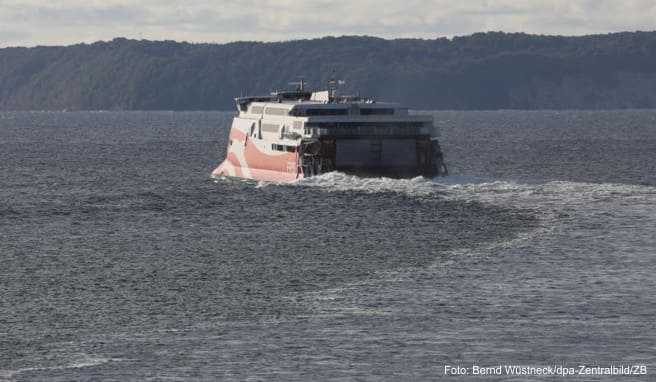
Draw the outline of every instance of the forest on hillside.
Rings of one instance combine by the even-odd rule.
[[[233,98],[240,95],[267,94],[303,77],[313,88],[322,88],[333,75],[346,81],[341,91],[349,94],[358,92],[381,100],[402,102],[415,109],[581,109],[656,108],[656,32],[630,32],[576,37],[546,36],[515,33],[489,32],[448,39],[386,39],[357,36],[334,37],[273,43],[239,42],[224,44],[194,44],[181,42],[116,39],[111,41],[62,47],[0,48],[0,110],[225,110],[233,108]]]

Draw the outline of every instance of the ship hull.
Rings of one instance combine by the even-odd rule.
[[[425,136],[400,139],[378,138],[369,137],[365,138],[336,139],[332,138],[312,142],[315,147],[302,142],[293,147],[293,152],[273,152],[267,148],[272,143],[255,139],[237,125],[231,128],[229,143],[226,158],[212,173],[212,177],[235,177],[269,182],[290,183],[308,177],[332,171],[336,171],[363,176],[410,178],[418,176],[432,177],[445,174],[446,169],[443,165],[441,152],[437,141]]]
[[[233,126],[230,133],[229,142],[226,158],[212,173],[212,177],[236,177],[261,181],[278,182],[294,182],[303,178],[303,174],[299,167],[299,156],[297,152],[282,152],[268,153],[265,146],[261,144],[237,127]]]
[[[280,183],[293,183],[305,177],[301,174],[297,176],[293,176],[285,172],[252,168],[246,168],[239,166],[237,166],[225,159],[212,173],[212,177],[233,177],[260,181]]]

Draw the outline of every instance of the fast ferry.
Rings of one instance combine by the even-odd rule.
[[[370,176],[409,177],[421,176],[432,177],[446,174],[447,170],[431,115],[410,114],[407,108],[394,103],[385,103],[358,96],[338,95],[336,89],[338,81],[330,80],[328,90],[314,92],[306,91],[304,81],[298,82],[295,90],[274,92],[267,96],[235,98],[238,113],[233,120],[229,135],[226,158],[212,173],[213,177],[238,177],[271,182],[294,182],[304,178],[334,171]]]

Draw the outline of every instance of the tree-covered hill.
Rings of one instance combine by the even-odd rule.
[[[656,32],[621,33],[578,37],[543,36],[494,32],[437,40],[405,39],[388,40],[370,37],[335,37],[274,43],[240,42],[225,44],[193,44],[168,41],[138,41],[119,38],[112,41],[61,47],[9,48],[0,49],[0,110],[55,110],[142,109],[191,110],[232,109],[234,97],[243,94],[266,94],[272,90],[286,88],[288,83],[302,76],[314,87],[322,87],[333,74],[347,82],[342,91],[349,93],[357,92],[384,100],[401,101],[414,108],[433,109],[656,108]]]

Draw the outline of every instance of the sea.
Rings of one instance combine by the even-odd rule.
[[[435,117],[450,176],[431,179],[362,178],[341,173],[330,173],[289,185],[230,179],[212,179],[210,173],[224,158],[232,112],[0,112],[0,381],[368,381],[497,380],[656,381],[656,110],[611,110],[607,111],[423,111]],[[631,367],[631,376],[603,374],[610,367]],[[593,372],[562,377],[548,373],[564,369]],[[507,374],[505,367],[515,365],[530,374]]]

